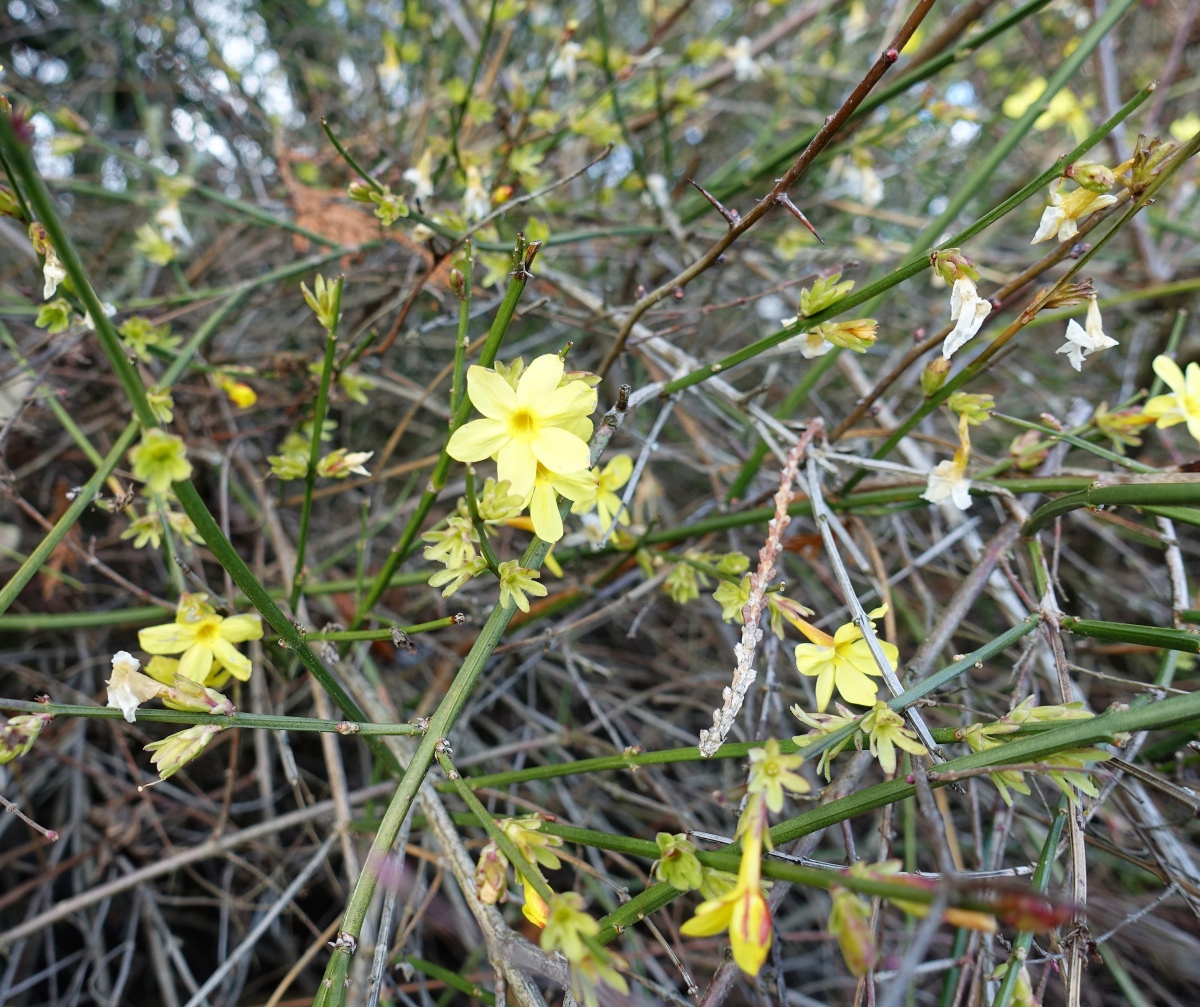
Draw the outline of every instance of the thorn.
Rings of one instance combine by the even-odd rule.
[[[822,245],[826,245],[815,228],[802,212],[793,202],[786,193],[780,193],[776,198],[776,202],[783,206],[799,220],[813,235]]]
[[[730,209],[726,207],[706,190],[692,179],[689,176],[686,180],[698,190],[701,194],[726,220],[728,224],[732,227],[736,225],[740,218],[739,212],[735,209]]]

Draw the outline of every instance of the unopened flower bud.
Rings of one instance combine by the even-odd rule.
[[[475,878],[479,900],[486,904],[494,905],[507,899],[507,860],[501,852],[495,842],[488,842],[482,849],[476,865]]]
[[[1100,194],[1107,193],[1115,183],[1115,177],[1113,171],[1104,164],[1085,162],[1068,166],[1064,173],[1066,177],[1074,179],[1080,186],[1094,193]]]
[[[232,702],[220,692],[204,686],[176,673],[173,687],[166,688],[159,694],[165,706],[174,709],[223,716],[233,716],[237,711]]]
[[[205,724],[191,727],[145,746],[145,750],[153,752],[152,762],[158,770],[161,779],[165,780],[199,755],[215,735],[224,729],[221,725]]]
[[[20,209],[14,195],[7,187],[0,185],[0,216],[7,216],[20,218]]]
[[[45,726],[53,718],[51,713],[39,713],[22,715],[10,718],[0,727],[0,765],[26,754],[31,748]]]
[[[1034,430],[1028,430],[1013,439],[1010,445],[1009,454],[1018,468],[1025,471],[1029,471],[1037,467],[1047,456],[1048,452],[1047,448],[1041,445],[1041,439],[1039,433]]]
[[[930,265],[947,283],[953,284],[958,279],[968,279],[974,282],[980,280],[980,275],[974,264],[973,260],[963,254],[959,248],[948,248],[935,251],[930,254]]]
[[[371,203],[374,191],[373,187],[364,181],[360,180],[355,180],[350,183],[347,189],[347,194],[352,201],[364,203]]]
[[[462,272],[459,269],[455,268],[450,271],[448,278],[448,282],[451,290],[461,301],[465,296],[465,279]]]
[[[814,327],[811,332],[814,336],[818,335],[829,343],[855,352],[864,353],[875,342],[878,325],[876,320],[863,318],[846,321],[827,322]]]
[[[943,385],[948,375],[952,365],[950,360],[943,357],[937,357],[929,362],[923,370],[920,381],[922,389],[926,397],[932,397]]]
[[[1041,304],[1041,308],[1052,309],[1071,307],[1078,305],[1097,295],[1092,278],[1089,278],[1079,283],[1065,284],[1054,292],[1045,302]],[[1046,288],[1042,288],[1035,299],[1035,304],[1045,292]]]
[[[66,107],[59,107],[52,114],[53,121],[64,130],[79,134],[87,134],[91,132],[91,127],[87,120],[74,111]]]

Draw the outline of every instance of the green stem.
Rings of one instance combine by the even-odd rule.
[[[444,698],[429,721],[425,734],[407,766],[377,830],[369,853],[346,908],[341,930],[358,938],[384,863],[434,758],[435,751],[447,736],[466,703],[496,646],[516,611],[516,604],[511,599],[493,609]],[[535,538],[522,558],[521,565],[533,569],[540,568],[551,545]],[[334,954],[325,976],[330,977],[340,955]]]
[[[1022,535],[1032,536],[1056,518],[1076,509],[1120,505],[1137,506],[1144,505],[1190,506],[1200,504],[1200,483],[1163,481],[1106,486],[1092,486],[1053,500],[1036,509],[1022,528]]]
[[[460,305],[458,324],[455,341],[450,407],[451,415],[457,414],[465,395],[466,352],[470,342],[469,335],[470,312],[472,296],[472,280],[473,264],[472,241],[469,237],[464,244],[463,254],[456,265],[462,276],[462,290],[459,295]]]
[[[1052,867],[1067,817],[1071,813],[1069,802],[1062,798],[1052,821],[1031,880],[1032,891],[1043,895],[1048,888]],[[1031,946],[1034,935],[1032,931],[1020,931],[1013,945],[1013,952],[1008,961],[1008,968],[991,1007],[1009,1007],[1021,969]]]
[[[1099,621],[1065,617],[1060,620],[1063,630],[1096,639],[1189,653],[1200,653],[1200,632],[1124,623]]]
[[[1058,727],[1015,739],[996,748],[948,761],[938,767],[939,775],[928,780],[932,787],[946,786],[957,772],[980,769],[1001,769],[1007,765],[1028,765],[1059,752],[1112,741],[1125,732],[1165,729],[1189,722],[1200,716],[1200,692],[1166,699],[1121,711],[1106,712],[1093,718],[1065,723]],[[771,840],[776,847],[916,794],[916,787],[905,779],[895,779],[826,803],[777,825],[770,830]],[[630,925],[670,902],[679,892],[669,885],[659,884],[651,887],[602,920],[600,939],[607,942],[617,935],[618,928]],[[773,876],[766,871],[769,860],[764,863],[764,875]]]
[[[350,735],[379,736],[418,735],[422,733],[420,728],[413,724],[380,724],[368,722],[338,721],[286,716],[262,715],[238,712],[229,717],[177,710],[139,708],[136,713],[137,722],[180,724],[214,724],[229,727],[241,727],[269,730],[301,731]],[[19,713],[50,713],[55,716],[118,720],[124,719],[121,709],[65,704],[30,702],[0,699],[0,710]]]
[[[490,839],[513,866],[528,886],[532,887],[544,901],[549,902],[554,894],[539,870],[530,863],[504,831],[497,826],[496,821],[463,780],[443,748],[436,751],[436,756],[450,783],[467,806],[477,822],[484,828]]]
[[[317,476],[317,468],[337,344],[340,309],[345,276],[340,274],[334,282],[333,304],[334,308],[327,337],[318,393],[313,416],[313,427],[296,550],[296,556],[289,604],[292,611],[296,610],[307,575],[305,560],[310,522],[313,493]]]

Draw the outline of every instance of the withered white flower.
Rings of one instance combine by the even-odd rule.
[[[1106,335],[1103,331],[1101,318],[1096,296],[1089,298],[1089,304],[1084,327],[1074,319],[1069,320],[1066,334],[1067,342],[1055,352],[1068,354],[1068,359],[1075,370],[1081,371],[1082,362],[1089,354],[1118,345],[1118,341]]]
[[[107,707],[121,709],[126,721],[131,723],[135,722],[136,709],[140,704],[158,696],[165,689],[159,682],[139,672],[140,662],[126,651],[119,651],[112,657],[112,676],[108,681],[108,698]]]
[[[943,358],[948,359],[967,342],[976,335],[992,308],[990,301],[979,296],[974,282],[965,276],[954,280],[951,297],[951,320],[957,323],[955,328],[949,335],[943,345]]]

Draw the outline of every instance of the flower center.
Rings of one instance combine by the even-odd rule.
[[[210,647],[220,637],[219,628],[222,619],[215,616],[209,616],[202,620],[196,630],[195,643]]]
[[[532,413],[524,409],[520,409],[511,414],[509,421],[509,426],[514,436],[527,437],[532,434],[536,426],[536,420]]]

